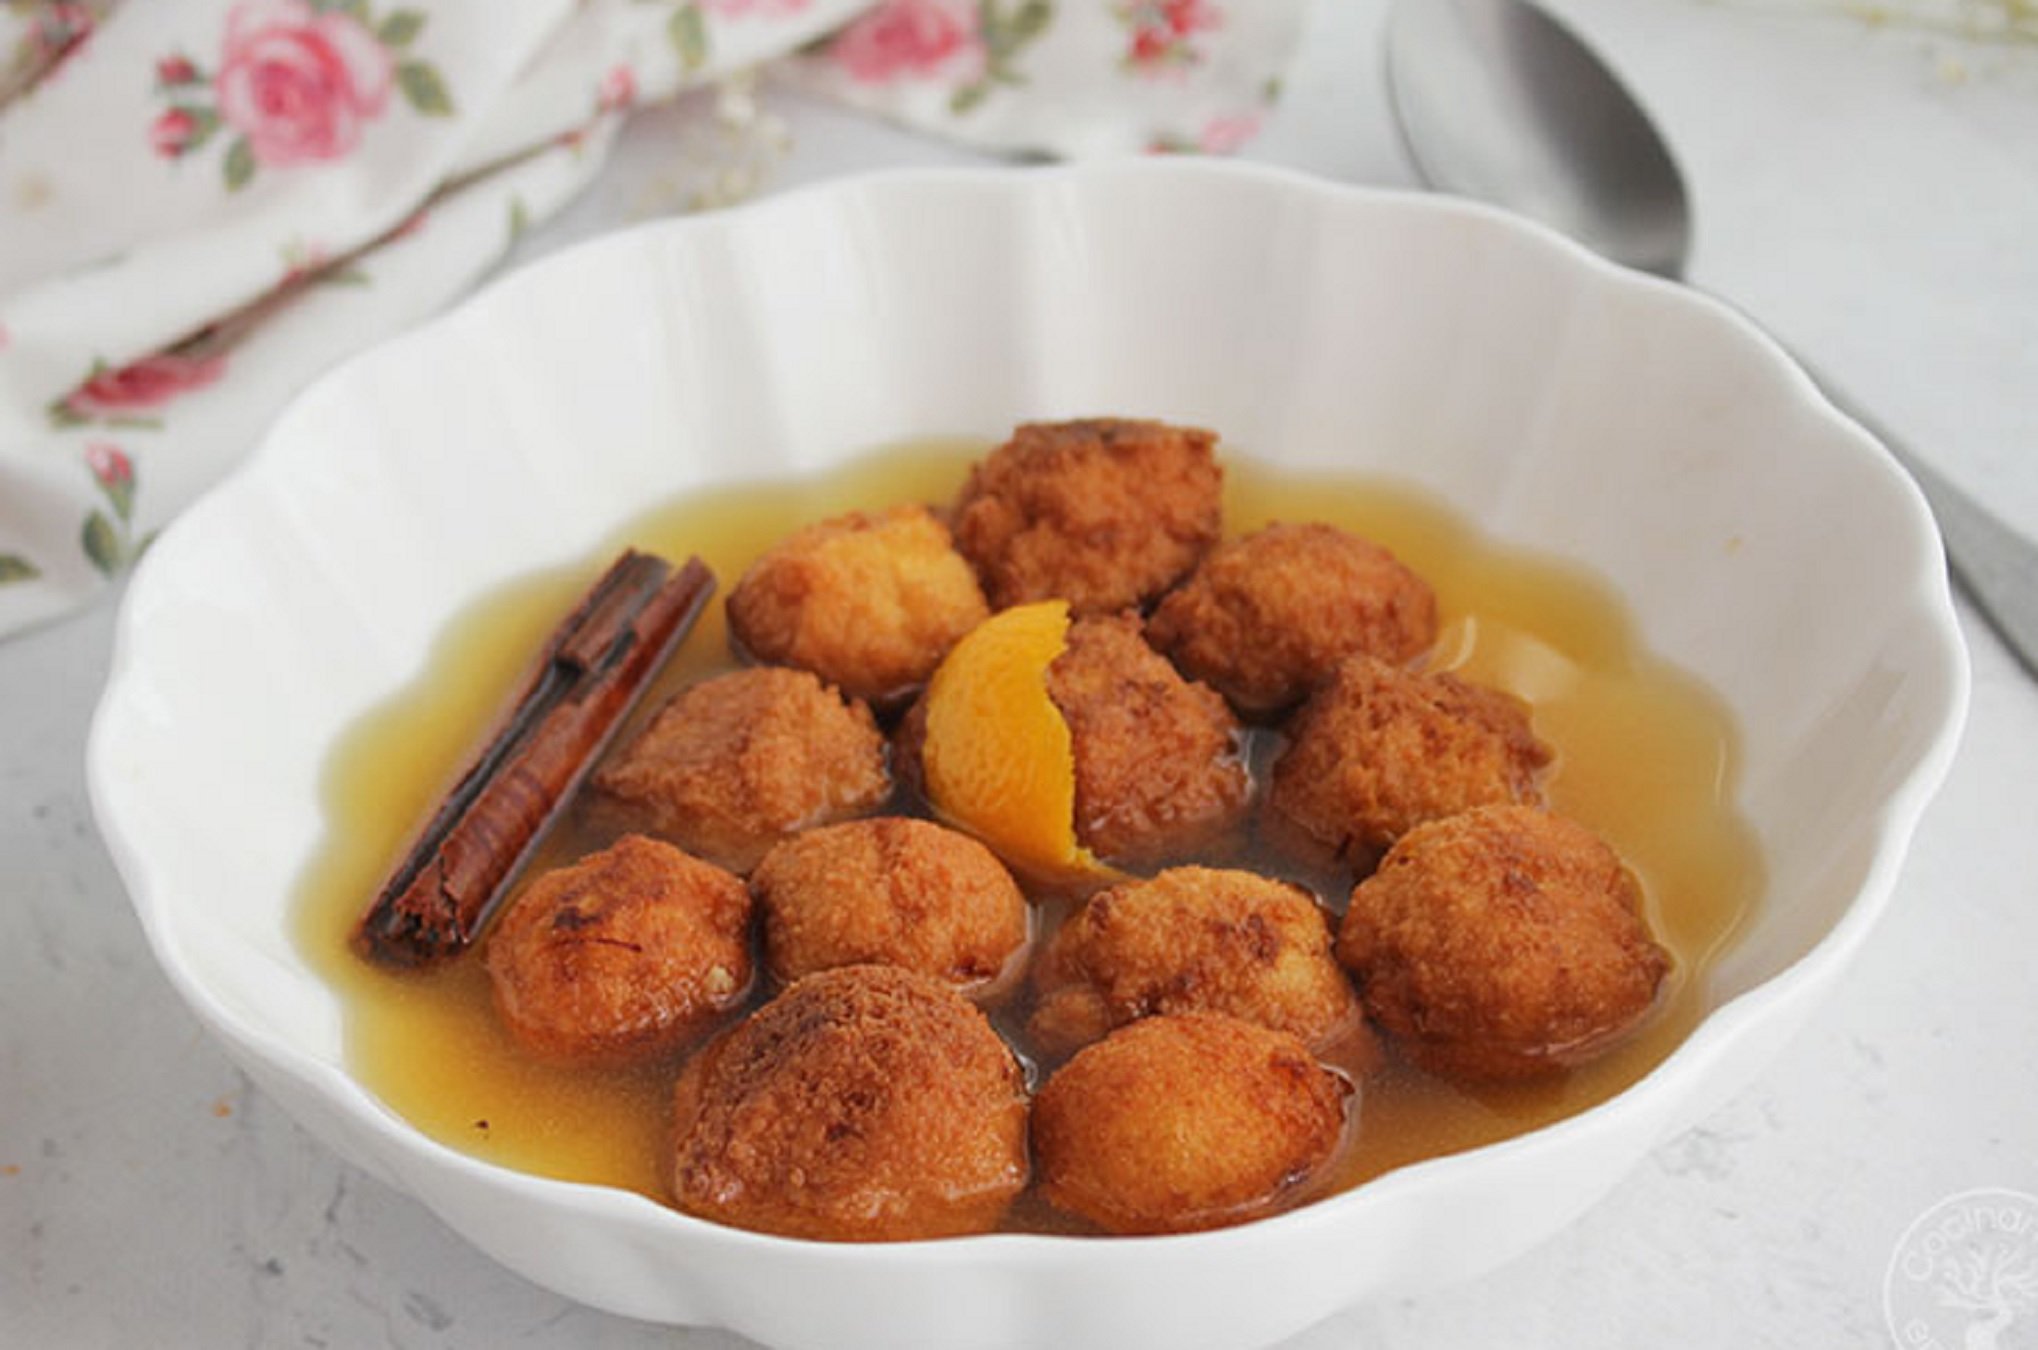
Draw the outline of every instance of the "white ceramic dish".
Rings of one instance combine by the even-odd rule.
[[[1557,237],[1461,202],[1338,188],[1297,176],[1198,162],[1104,168],[878,177],[809,190],[721,216],[656,224],[589,244],[504,280],[449,315],[334,372],[297,400],[250,463],[167,532],[133,583],[89,756],[96,812],[158,957],[181,993],[261,1086],[350,1160],[415,1196],[505,1265],[568,1296],[642,1319],[718,1325],[789,1347],[1228,1347],[1265,1345],[1360,1300],[1465,1277],[1558,1232],[1661,1139],[1745,1083],[1832,985],[1886,900],[1913,826],[1948,765],[1964,709],[1967,673],[1930,517],[1906,478],[1755,330],[1702,296],[1607,266]],[[1501,538],[1581,560],[1625,593],[1648,642],[1726,697],[1746,738],[1741,802],[1764,850],[1770,884],[1758,917],[1711,977],[1713,1013],[1666,1063],[1611,1103],[1512,1142],[1404,1169],[1327,1202],[1236,1229],[1181,1238],[1098,1240],[1013,1235],[875,1247],[790,1242],[717,1227],[624,1193],[515,1175],[428,1142],[348,1077],[337,1001],[291,944],[285,906],[320,835],[320,761],[348,721],[410,679],[445,619],[500,579],[579,556],[643,505],[716,480],[792,474],[913,434],[1001,435],[1015,421],[1105,411],[1197,422],[1291,465],[1387,472],[1444,495]]]

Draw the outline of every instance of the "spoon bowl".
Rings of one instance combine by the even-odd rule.
[[[1690,248],[1692,211],[1683,176],[1648,113],[1605,62],[1563,22],[1532,0],[1396,0],[1385,31],[1386,84],[1397,130],[1419,176],[1433,188],[1498,205],[1558,230],[1617,262],[1672,280],[1682,280]],[[1872,433],[1910,475],[1933,510],[1952,575],[2027,671],[2038,677],[2038,546],[1940,474],[1799,357],[1799,364],[1830,401]]]
[[[1639,103],[1600,58],[1544,10],[1517,0],[1419,0],[1394,6],[1386,33],[1387,81],[1404,147],[1426,183],[1445,192],[1500,204],[1565,233],[1617,262],[1672,279],[1681,277],[1691,245],[1691,216],[1682,174]]]

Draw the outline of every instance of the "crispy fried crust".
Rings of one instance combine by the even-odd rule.
[[[890,789],[884,744],[868,706],[844,699],[809,673],[780,668],[751,668],[693,684],[661,709],[647,727],[594,777],[610,813],[722,865],[747,871],[778,838],[806,827],[864,814],[881,804]]]
[[[1222,473],[1214,458],[1215,433],[1148,421],[1095,419],[1021,425],[1010,440],[974,468],[956,504],[956,545],[977,569],[993,606],[1000,609],[1034,600],[1065,598],[1076,615],[1108,613],[1152,600],[1189,572],[1220,536]]]
[[[744,996],[753,979],[749,937],[750,898],[739,878],[663,842],[632,835],[571,865],[553,869],[531,882],[502,916],[488,939],[485,959],[498,1015],[518,1043],[535,1056],[555,1063],[617,1064],[657,1058],[693,1038]]]
[[[1027,940],[1027,904],[1017,885],[991,851],[968,836],[923,820],[888,817],[846,823],[804,832],[776,844],[751,875],[751,885],[762,912],[767,969],[779,980],[789,982],[816,971],[845,965],[880,963],[914,969],[960,987],[980,986],[997,978]]]
[[[1640,913],[1640,887],[1613,849],[1584,827],[1552,813],[1521,806],[1494,806],[1416,827],[1395,845],[1374,875],[1355,889],[1337,941],[1337,957],[1359,978],[1367,1011],[1420,1063],[1440,1073],[1474,1079],[1518,1078],[1580,1063],[1600,1052],[1648,1010],[1671,960],[1652,938]]]
[[[1170,869],[1150,879],[1123,883],[1095,896],[1061,927],[1035,966],[1036,1007],[1028,1031],[1043,1054],[1060,1055],[1099,1038],[1113,1028],[1145,1016],[1195,1012],[1225,1014],[1283,1031],[1316,1048],[1353,1029],[1358,1007],[1348,980],[1330,954],[1330,927],[1311,894],[1297,886],[1242,871],[1189,866]]]
[[[722,1223],[788,1236],[845,1241],[907,1240],[988,1231],[1027,1182],[1027,1105],[1021,1069],[977,1008],[937,979],[892,967],[853,965],[808,976],[690,1061],[676,1085],[672,1186],[679,1208]]]
[[[1416,658],[1434,643],[1437,627],[1436,602],[1430,586],[1380,545],[1325,524],[1276,524],[1217,548],[1185,583],[1163,599],[1148,624],[1147,637],[1188,675],[1212,685],[1243,712],[1266,713],[1294,704],[1329,678],[1341,660],[1361,652],[1398,666]]]
[[[948,529],[923,506],[904,504],[876,514],[857,512],[805,526],[770,549],[753,564],[726,601],[731,633],[758,660],[806,669],[855,697],[886,705],[899,703],[929,677],[951,645],[990,612],[973,570],[952,545]]]
[[[1186,681],[1141,638],[1136,615],[1081,620],[1070,626],[1066,650],[1048,667],[1048,691],[1070,728],[1075,765],[1076,832],[1080,841],[1102,857],[1139,863],[1184,854],[1210,841],[1236,821],[1246,806],[1250,783],[1239,753],[1240,728],[1222,699],[1207,687]]]
[[[1540,803],[1539,775],[1553,755],[1532,732],[1525,704],[1507,694],[1442,674],[1411,673],[1363,655],[1341,663],[1332,679],[1299,710],[1286,729],[1290,743],[1273,768],[1267,815],[1277,838],[1306,844],[1342,857],[1362,871],[1369,869],[1392,843],[1417,824],[1490,803]]]
[[[1078,1053],[1041,1089],[1034,1107],[1032,1137],[1041,1193],[1051,1204],[1113,1233],[1157,1233],[1212,1228],[1245,1221],[1271,1210],[1332,1155],[1340,1135],[1348,1083],[1316,1062],[1294,1037],[1236,1019],[1198,1014],[1153,1017],[1130,1023]]]

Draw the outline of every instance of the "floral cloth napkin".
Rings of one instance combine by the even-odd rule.
[[[83,604],[131,563],[163,524],[250,448],[285,400],[331,363],[437,310],[481,277],[526,226],[556,210],[593,176],[630,108],[776,60],[803,82],[859,107],[984,147],[1066,155],[1237,148],[1256,131],[1299,36],[1303,0],[340,0],[0,0],[0,635]]]

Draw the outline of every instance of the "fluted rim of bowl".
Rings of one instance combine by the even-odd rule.
[[[228,1008],[194,972],[168,917],[167,881],[133,841],[117,743],[163,592],[184,540],[232,514],[240,498],[287,463],[289,446],[272,431],[249,458],[168,529],[139,569],[122,604],[108,679],[88,740],[87,761],[92,808],[158,962],[186,1002],[235,1054],[258,1062],[334,1103],[350,1120],[401,1152],[542,1204],[569,1206],[605,1220],[671,1231],[758,1252],[796,1250],[849,1267],[912,1261],[936,1265],[1013,1262],[1017,1266],[1145,1260],[1153,1248],[1247,1247],[1267,1236],[1345,1224],[1449,1177],[1470,1177],[1568,1141],[1618,1130],[1629,1115],[1671,1119],[1679,1102],[1697,1091],[1710,1064],[1801,987],[1834,976],[1886,908],[1910,835],[1949,767],[1966,713],[1968,670],[1943,570],[1920,569],[1901,602],[1916,630],[1917,673],[1934,692],[1935,723],[1912,764],[1877,812],[1874,850],[1857,893],[1838,922],[1790,967],[1712,1009],[1675,1049],[1641,1079],[1603,1103],[1513,1138],[1400,1167],[1344,1192],[1237,1227],[1166,1236],[1101,1238],[1015,1233],[869,1245],[789,1239],[725,1227],[619,1189],[543,1178],[480,1160],[427,1137],[385,1107],[350,1075]],[[529,289],[544,287],[554,272],[645,236],[736,231],[812,208],[818,198],[844,207],[903,188],[1017,196],[1149,178],[1207,183],[1322,206],[1354,203],[1412,212],[1526,240],[1584,285],[1646,295],[1657,305],[1701,316],[1765,359],[1770,390],[1799,415],[1820,419],[1860,457],[1881,464],[1884,491],[1902,496],[1917,540],[1936,547],[1936,531],[1920,492],[1869,435],[1832,406],[1775,342],[1741,314],[1697,292],[1611,264],[1572,241],[1521,218],[1465,200],[1333,183],[1291,170],[1227,162],[1172,160],[1037,168],[894,170],[803,186],[717,216],[648,222],[577,244],[493,282],[418,328],[337,364],[299,396],[299,402],[354,378],[359,370],[438,343],[452,324]]]

